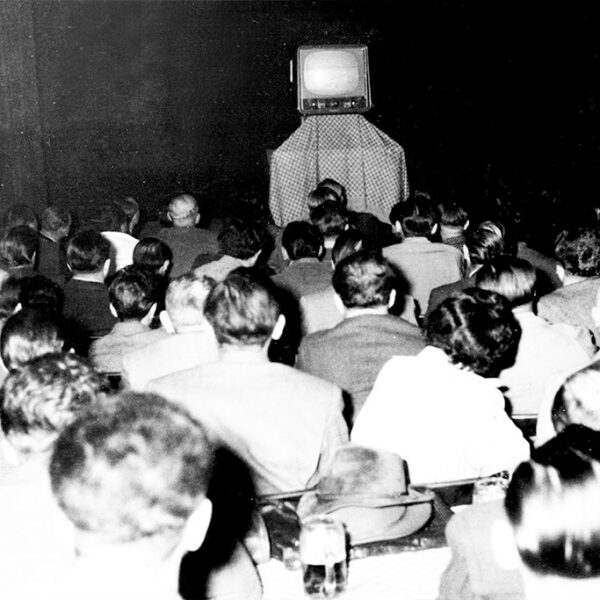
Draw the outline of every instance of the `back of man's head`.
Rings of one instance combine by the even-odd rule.
[[[394,287],[394,272],[384,257],[378,252],[366,250],[357,252],[345,258],[336,264],[332,280],[334,288],[346,308],[364,308],[387,307]]]
[[[436,225],[437,218],[434,206],[428,198],[424,198],[420,197],[412,197],[402,202],[397,203],[391,208],[389,217],[391,224],[396,228],[400,226],[403,234],[408,237],[426,237],[432,234]]]
[[[339,202],[330,201],[326,201],[321,204],[310,211],[310,220],[312,224],[316,226],[324,238],[334,238],[347,228],[349,221],[349,217],[347,209]]]
[[[469,219],[467,210],[463,206],[456,202],[451,201],[442,203],[440,210],[440,215],[439,220],[441,225],[453,228],[464,228],[468,222]]]
[[[498,222],[486,220],[481,222],[467,231],[466,239],[466,243],[469,254],[470,260],[473,265],[481,265],[491,260],[497,256],[504,254],[506,245],[505,242],[505,232],[503,226]]]
[[[27,362],[35,357],[50,353],[62,351],[65,343],[64,323],[59,316],[49,312],[27,308],[17,312],[7,319],[0,334],[0,354],[5,367],[9,370],[21,368]]]
[[[38,248],[39,242],[38,233],[31,228],[25,225],[18,225],[3,232],[0,242],[0,258],[6,267],[16,267],[29,265],[33,265]]]
[[[332,260],[334,264],[336,264],[346,257],[362,249],[366,249],[367,241],[364,235],[358,230],[352,227],[350,227],[338,235],[332,249]]]
[[[556,238],[554,251],[556,258],[565,270],[570,274],[584,277],[592,277],[600,275],[600,233],[597,228],[589,227],[580,227],[569,230],[562,231]]]
[[[478,288],[485,289],[499,293],[508,299],[513,307],[521,306],[533,302],[535,296],[537,275],[534,267],[528,261],[515,257],[503,255],[495,258],[485,264],[476,272],[475,281]]]
[[[121,321],[128,320],[141,320],[147,316],[155,301],[155,281],[149,271],[135,265],[129,265],[116,272],[111,278],[108,290],[110,302]]]
[[[208,295],[205,306],[205,315],[214,330],[217,341],[222,345],[249,346],[264,346],[270,338],[281,314],[279,305],[267,286],[255,272],[251,269],[241,267],[231,271],[224,280],[216,284]]]
[[[192,196],[188,194],[182,194],[173,198],[169,204],[168,211],[168,217],[174,227],[180,227],[187,228],[196,226],[200,219],[198,204],[197,200]]]
[[[72,217],[71,213],[67,208],[56,205],[50,205],[43,211],[41,219],[41,231],[44,233],[49,234],[58,239],[66,237],[69,233],[72,222]]]
[[[203,276],[198,277],[192,272],[180,276],[170,282],[166,292],[165,307],[169,317],[171,325],[176,332],[186,328],[199,326],[205,323],[204,308],[206,299],[215,282],[211,278]]]
[[[180,537],[187,520],[205,499],[213,463],[213,448],[202,426],[182,408],[157,395],[129,393],[108,398],[66,427],[55,442],[50,467],[52,488],[59,504],[77,529],[106,544],[118,544],[146,541],[169,540],[174,546]],[[157,552],[165,552],[164,543],[157,543]]]
[[[304,258],[320,258],[324,241],[319,229],[313,224],[303,221],[294,221],[287,224],[284,229],[282,235],[282,245],[290,259],[294,261]]]
[[[345,206],[338,192],[330,186],[319,185],[308,193],[307,198],[307,205],[310,212],[325,202],[333,202]]]
[[[106,239],[97,231],[90,229],[86,229],[78,233],[70,239],[67,245],[66,255],[67,263],[70,268],[75,274],[80,273],[95,273],[102,270],[110,256],[110,242]]]
[[[338,196],[343,206],[347,206],[347,194],[345,186],[336,180],[332,178],[325,178],[319,182],[317,188],[326,188],[334,191]]]
[[[64,299],[64,292],[61,286],[52,280],[42,274],[36,273],[22,279],[19,300],[23,308],[30,308],[47,311],[57,314],[62,314]]]
[[[4,433],[12,444],[22,450],[46,450],[50,442],[85,409],[91,406],[108,389],[105,379],[92,368],[85,359],[71,352],[60,352],[47,354],[34,358],[8,375],[2,387],[0,409],[0,422]]]
[[[218,235],[218,242],[221,252],[226,255],[243,260],[247,260],[256,255],[261,251],[265,240],[261,229],[257,224],[234,218],[229,220]]]

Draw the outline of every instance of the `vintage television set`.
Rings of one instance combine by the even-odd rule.
[[[366,45],[306,45],[298,47],[296,61],[296,72],[298,107],[299,112],[304,115],[336,114],[343,113],[362,113],[372,109],[368,56],[368,49]]]

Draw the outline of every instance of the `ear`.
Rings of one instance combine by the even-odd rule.
[[[281,248],[282,256],[284,261],[288,261],[289,259],[289,255],[285,248],[283,247]]]
[[[170,334],[175,334],[176,332],[171,319],[169,315],[166,310],[162,310],[159,315],[159,319],[164,329]]]
[[[272,340],[276,340],[280,339],[284,329],[286,322],[285,316],[282,313],[278,318],[270,337]]]
[[[34,251],[31,258],[31,264],[34,265],[35,265],[37,255],[37,251]]]
[[[560,264],[557,263],[556,267],[556,271],[557,275],[561,282],[564,282],[565,276],[565,271],[564,267]]]
[[[118,318],[118,315],[112,303],[110,303],[109,306],[110,311],[112,315],[116,318]]]
[[[492,553],[498,565],[505,570],[511,570],[520,568],[521,562],[514,538],[513,531],[509,523],[505,519],[494,522],[490,533],[491,537]]]
[[[195,226],[196,225],[199,223],[200,219],[200,215],[198,213],[195,217],[194,222]]]
[[[14,314],[20,311],[23,307],[21,302],[18,302],[15,307],[13,311],[13,315]]]
[[[211,501],[207,498],[204,498],[199,505],[188,518],[183,530],[180,543],[180,547],[186,551],[194,551],[199,549],[204,541],[212,516],[213,509]]]
[[[468,228],[470,224],[470,222],[471,221],[467,220],[464,225],[463,227],[463,231],[466,231]]]
[[[105,279],[108,274],[110,267],[110,259],[107,259],[104,264],[102,268],[103,277],[104,277]]]
[[[247,261],[247,266],[251,267],[254,266],[260,256],[261,250],[258,250],[255,254],[254,256],[250,257]]]
[[[153,303],[152,305],[145,316],[141,319],[141,323],[148,326],[149,327],[154,317],[157,307],[157,303]]]
[[[171,222],[173,222],[173,220],[172,216],[170,212],[167,212],[167,219]]]
[[[391,289],[390,296],[387,305],[388,309],[390,309],[394,306],[396,299],[397,293],[395,289]]]
[[[431,230],[431,235],[433,235],[437,232],[438,226],[437,222],[436,224],[434,224]]]
[[[393,224],[393,231],[396,233],[400,234],[402,233],[402,229],[401,222],[397,220]]]

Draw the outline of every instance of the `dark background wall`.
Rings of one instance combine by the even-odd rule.
[[[365,116],[405,148],[411,187],[425,188],[441,196],[454,193],[476,204],[501,189],[511,188],[518,197],[545,190],[579,204],[595,202],[598,194],[598,74],[600,43],[591,3],[556,3],[512,1],[312,1],[11,0],[0,3],[0,136],[0,191],[3,203],[24,200],[41,207],[47,202],[63,202],[80,212],[97,200],[128,194],[140,199],[148,216],[180,188],[196,193],[214,214],[226,213],[231,197],[248,188],[267,198],[268,174],[266,151],[277,147],[299,126],[294,84],[289,83],[289,63],[299,45],[311,43],[366,43],[369,47],[374,109]]]

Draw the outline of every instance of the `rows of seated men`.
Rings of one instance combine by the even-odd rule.
[[[116,529],[132,523],[133,499],[119,512],[108,499],[157,485],[153,475],[122,490],[109,475],[111,433],[123,444],[120,486],[145,463],[143,449],[115,425],[122,421],[152,432],[143,443],[171,446],[155,428],[158,418],[175,421],[173,427],[199,428],[197,449],[173,448],[173,456],[197,452],[212,464],[216,447],[230,454],[249,472],[249,497],[311,489],[338,447],[351,443],[396,453],[406,460],[411,483],[426,485],[516,470],[533,448],[555,436],[555,394],[567,377],[591,365],[598,351],[600,236],[596,227],[573,227],[558,234],[553,257],[510,239],[507,223],[491,218],[471,224],[463,206],[435,204],[427,194],[417,194],[392,209],[389,223],[346,209],[342,185],[328,179],[307,196],[310,219],[287,224],[281,231],[246,213],[226,220],[215,230],[201,228],[198,202],[188,193],[172,198],[165,223],[139,224],[139,209],[133,199],[103,205],[78,223],[65,208],[51,206],[39,217],[20,204],[5,212],[1,241],[0,352],[2,360],[2,480],[15,494],[6,496],[6,532],[39,502],[41,523],[33,522],[32,531],[48,533],[39,543],[15,530],[11,553],[14,597],[32,595],[24,574],[59,537],[65,551],[54,553],[61,569],[73,559],[72,527],[98,536],[82,536],[76,575],[55,581],[58,597],[132,597],[146,558],[155,560],[184,529],[174,508],[155,515],[140,508],[138,529],[121,538]],[[227,584],[247,586],[248,598],[261,597],[260,585],[245,550],[232,541],[224,563],[239,575],[213,573],[207,582],[226,598]],[[188,500],[200,510],[198,534],[183,550],[193,550],[213,539],[204,479]],[[143,593],[178,597],[172,571],[158,568]],[[94,556],[119,574],[123,586],[116,590],[95,575]],[[537,421],[536,435],[528,438],[516,424],[522,415]],[[98,578],[98,591],[81,596],[85,577]],[[137,566],[127,571],[117,561],[120,551]],[[157,546],[148,542],[145,527],[155,527]],[[167,458],[155,468],[178,471]],[[65,430],[65,447],[55,446]],[[218,503],[214,518],[224,518]],[[45,560],[49,575],[56,566]],[[192,520],[194,510],[180,511]]]

